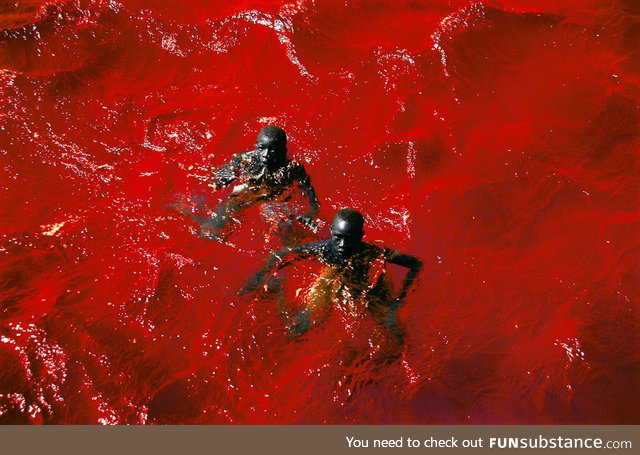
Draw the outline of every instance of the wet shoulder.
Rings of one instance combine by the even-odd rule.
[[[307,173],[305,168],[303,164],[295,160],[290,160],[287,166],[290,177],[297,180],[303,180],[307,178]]]
[[[365,248],[363,251],[363,255],[369,259],[382,258],[386,261],[392,260],[400,254],[398,250],[387,248],[381,241],[375,241],[371,243],[365,243]]]

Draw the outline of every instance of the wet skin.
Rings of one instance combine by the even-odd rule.
[[[354,254],[362,250],[363,246],[362,240],[364,233],[363,228],[360,224],[341,219],[335,219],[332,224],[331,229],[330,248],[338,262],[345,262]]]
[[[246,208],[277,198],[297,183],[304,196],[308,199],[310,207],[306,213],[295,215],[294,219],[314,232],[318,229],[314,219],[317,215],[319,204],[309,178],[301,164],[287,158],[287,141],[285,132],[278,128],[266,127],[257,135],[255,150],[237,155],[230,161],[214,172],[214,180],[209,184],[215,191],[234,184],[228,200],[220,204],[210,216],[201,216],[194,213],[189,206],[178,210],[190,217],[204,228],[201,232],[201,236],[221,241],[225,241],[230,231],[230,222],[241,215]],[[282,220],[282,236],[285,245],[290,244],[289,233],[292,220]]]
[[[269,171],[274,171],[280,168],[286,164],[286,155],[287,151],[286,146],[282,141],[275,137],[261,134],[257,137],[255,149],[259,156],[261,164],[265,165]]]
[[[366,276],[369,264],[351,264],[351,259],[361,253],[365,254],[375,247],[362,241],[364,233],[363,225],[361,221],[348,220],[336,215],[331,226],[331,237],[323,241],[304,244],[278,252],[271,257],[264,268],[254,276],[252,280],[243,287],[239,294],[245,294],[259,289],[266,281],[271,272],[284,267],[300,257],[312,256],[330,266],[342,271],[352,267],[356,273],[361,272]],[[392,298],[384,303],[385,308],[375,314],[380,323],[392,333],[400,345],[404,345],[404,335],[397,319],[397,312],[422,267],[422,262],[415,257],[400,253],[387,258],[385,262],[402,266],[409,270],[404,280],[402,288],[396,298]],[[294,323],[289,329],[293,335],[297,336],[303,334],[310,328],[312,311],[306,307],[294,317]],[[372,289],[376,288],[375,284]]]

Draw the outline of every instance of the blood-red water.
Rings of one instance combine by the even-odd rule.
[[[0,103],[0,302],[0,423],[640,423],[638,215],[639,191],[637,151],[640,144],[640,6],[635,0],[373,1],[300,0],[295,3],[264,0],[225,2],[198,0],[27,0],[0,4]],[[319,217],[329,221],[336,209],[350,205],[366,213],[368,240],[376,239],[422,259],[426,269],[400,313],[408,344],[401,358],[377,361],[365,335],[349,338],[338,322],[331,319],[302,339],[290,341],[276,309],[236,294],[276,244],[264,242],[259,217],[249,218],[225,245],[193,234],[193,223],[167,206],[185,198],[205,212],[215,207],[216,197],[205,184],[212,169],[253,144],[257,130],[272,122],[287,129],[291,154],[306,165],[322,205]]]

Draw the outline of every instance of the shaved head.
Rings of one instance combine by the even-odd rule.
[[[332,224],[336,224],[340,221],[344,221],[348,223],[355,228],[358,227],[362,232],[364,229],[364,219],[362,214],[356,210],[351,208],[344,208],[337,212],[333,220]]]
[[[329,240],[333,253],[342,260],[346,260],[354,254],[362,249],[363,245],[362,239],[364,234],[364,217],[356,210],[347,208],[339,211],[334,217],[331,227],[331,239]]]
[[[287,136],[285,131],[281,128],[277,126],[273,125],[268,125],[261,129],[258,134],[258,138],[268,138],[281,145],[286,145],[287,140]]]

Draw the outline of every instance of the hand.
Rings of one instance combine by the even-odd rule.
[[[232,195],[235,195],[243,191],[249,187],[249,184],[247,183],[243,183],[245,184],[235,185],[232,191]]]
[[[255,276],[240,289],[238,293],[240,296],[244,296],[250,293],[254,292],[259,288],[263,281],[263,274],[259,273]]]
[[[243,296],[254,292],[257,288],[257,286],[252,282],[246,284],[238,291],[238,295]]]
[[[174,202],[176,203],[167,204],[166,207],[175,210],[180,213],[184,215],[190,216],[193,212],[191,206],[188,204],[184,202]]]

